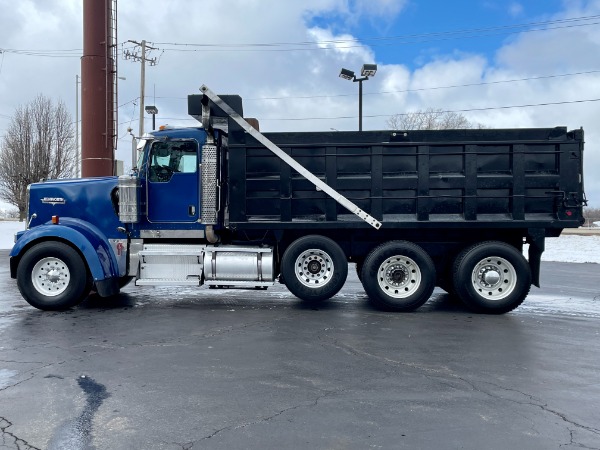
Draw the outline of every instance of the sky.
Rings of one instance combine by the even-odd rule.
[[[145,104],[158,107],[157,124],[193,126],[198,123],[187,115],[187,95],[198,93],[203,83],[216,92],[243,96],[245,116],[259,118],[261,131],[356,130],[358,126],[358,85],[338,77],[341,67],[359,72],[362,64],[378,64],[378,73],[364,84],[364,129],[385,129],[389,116],[430,108],[461,112],[469,120],[493,128],[566,126],[570,129],[584,128],[586,140],[584,177],[589,205],[600,208],[600,0],[458,0],[447,2],[429,0],[183,0],[118,2],[119,78],[119,134],[117,156],[130,168],[131,137],[126,128],[139,132],[140,63],[122,57],[126,52],[140,52],[130,41],[148,40],[156,65],[146,67]],[[0,0],[0,137],[7,130],[14,109],[31,101],[40,93],[64,102],[75,119],[76,75],[80,74],[83,41],[81,0]],[[151,129],[151,116],[145,115],[144,130]]]

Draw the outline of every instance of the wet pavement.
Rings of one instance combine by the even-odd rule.
[[[119,297],[108,301],[92,296],[77,308],[63,313],[37,311],[20,298],[15,282],[9,278],[7,252],[0,250],[0,449],[273,449],[292,448],[365,449],[369,448],[560,449],[600,448],[600,265],[543,263],[542,289],[533,288],[524,305],[503,317],[471,314],[438,289],[426,306],[411,314],[384,313],[370,308],[352,267],[348,284],[335,298],[316,309],[304,305],[280,286],[264,291],[126,287]]]

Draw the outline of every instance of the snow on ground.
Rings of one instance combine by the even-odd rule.
[[[2,220],[0,223],[0,249],[11,249],[14,243],[14,234],[18,231],[25,230],[25,222],[12,221],[6,220],[7,221]]]
[[[545,251],[542,255],[542,260],[547,261],[585,263],[600,263],[600,235],[562,235],[558,238],[547,238],[545,242]],[[525,245],[524,253],[527,257],[528,245]]]
[[[546,239],[546,250],[542,257],[542,261],[570,262],[581,263],[600,263],[600,236],[596,235],[564,235],[558,238],[550,238]],[[25,226],[23,222],[13,221],[0,221],[0,249],[11,249],[13,245],[14,233],[18,231],[23,230]],[[523,251],[527,256],[527,247]]]

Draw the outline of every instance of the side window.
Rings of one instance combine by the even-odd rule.
[[[197,144],[193,141],[173,141],[163,142],[157,141],[152,144],[148,167],[148,179],[152,182],[168,182],[175,173],[195,173],[197,169]]]

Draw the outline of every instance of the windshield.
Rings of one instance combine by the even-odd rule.
[[[148,179],[152,182],[168,182],[174,173],[195,173],[197,169],[197,144],[195,140],[186,140],[158,141],[153,142],[150,150],[148,164]]]

